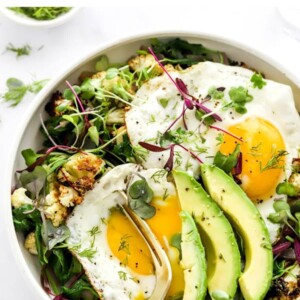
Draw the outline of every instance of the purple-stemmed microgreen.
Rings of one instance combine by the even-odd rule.
[[[242,152],[239,152],[236,166],[233,168],[232,173],[235,176],[240,175],[242,172]]]
[[[67,81],[66,82],[66,83],[69,88],[74,95],[77,103],[78,103],[79,106],[82,113],[85,113],[86,111],[78,95],[71,84]],[[82,114],[84,115],[85,125],[85,130],[87,131],[90,126],[91,128],[91,125],[88,119],[88,118],[87,114]]]
[[[185,114],[187,109],[191,110],[195,108],[203,111],[207,114],[211,114],[212,117],[217,121],[222,121],[222,118],[216,114],[211,111],[211,110],[201,103],[195,98],[189,94],[188,89],[186,85],[181,78],[176,78],[175,81],[149,46],[149,51],[152,55],[157,63],[162,68],[164,72],[169,78],[175,86],[181,95],[184,101],[183,104],[183,108],[182,112],[170,125],[165,132],[166,132],[172,128],[177,121],[181,118],[182,118],[183,123],[186,130],[188,129],[187,126],[185,118]]]
[[[33,163],[26,168],[22,170],[19,170],[16,172],[21,173],[24,171],[26,171],[30,172],[34,170],[36,166],[42,165],[43,163],[46,159],[53,151],[58,150],[62,150],[74,152],[80,152],[81,150],[77,148],[67,146],[63,145],[57,145],[50,148],[41,156]]]
[[[177,146],[181,148],[187,152],[196,160],[200,163],[203,163],[203,161],[194,153],[190,150],[184,146],[180,144],[171,144],[167,147],[162,147],[145,142],[139,142],[139,145],[151,152],[163,152],[169,150],[170,150],[170,154],[168,159],[164,167],[167,171],[171,171],[173,169],[174,153],[174,148]]]
[[[218,131],[220,131],[240,141],[241,142],[243,142],[243,140],[235,135],[231,133],[230,132],[225,130],[221,128],[216,126],[210,125],[209,127]]]

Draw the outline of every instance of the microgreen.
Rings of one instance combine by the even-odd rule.
[[[152,190],[145,179],[141,179],[136,181],[131,184],[128,190],[128,197],[129,207],[138,215],[142,218],[144,219],[148,219],[154,216],[156,212],[156,209],[152,206],[150,204],[153,198],[153,192]]]
[[[95,247],[94,246],[96,235],[99,233],[101,233],[101,229],[100,231],[99,226],[95,226],[89,231],[88,232],[89,234],[92,238],[91,244],[91,248]]]
[[[231,172],[233,168],[237,165],[240,152],[240,144],[237,144],[234,150],[231,154],[227,155],[222,154],[220,151],[217,152],[214,158],[214,160],[213,164],[225,171],[227,173]]]
[[[229,91],[229,96],[232,101],[232,105],[236,112],[240,113],[241,114],[245,114],[247,111],[246,106],[245,108],[246,103],[251,101],[253,100],[253,96],[249,94],[248,90],[245,88],[241,86],[237,87],[232,87]]]
[[[16,57],[25,56],[30,54],[31,50],[31,46],[27,44],[21,47],[16,47],[11,43],[9,43],[6,48],[7,51],[10,51],[16,53]]]
[[[89,248],[87,248],[83,250],[78,253],[79,256],[82,257],[88,258],[91,261],[94,256],[97,252],[97,250],[95,249]]]
[[[106,55],[102,55],[96,63],[95,67],[98,72],[103,71],[105,71],[109,66],[109,61],[107,56]]]
[[[24,97],[28,92],[36,94],[37,93],[43,88],[48,81],[49,80],[45,80],[35,81],[30,84],[25,84],[20,80],[16,78],[11,78],[7,79],[6,84],[8,90],[7,91],[4,95],[1,95],[1,98],[6,102],[12,103],[11,104],[11,106],[15,106],[19,104],[23,99]]]
[[[151,177],[155,183],[160,183],[161,179],[167,175],[167,171],[163,169],[161,170],[159,170],[154,173],[153,174]]]
[[[251,78],[250,80],[253,84],[254,89],[255,88],[262,89],[267,83],[263,78],[263,76],[259,73],[254,73]]]
[[[283,183],[279,183],[276,188],[276,193],[282,195],[282,194],[285,195],[292,197],[294,197],[298,195],[297,190],[294,185],[288,182],[281,182]]]
[[[70,231],[69,229],[66,225],[62,225],[58,227],[54,227],[51,221],[50,220],[46,220],[42,227],[42,236],[45,244],[48,250],[49,250],[53,249],[56,245],[66,240],[70,235]]]
[[[126,281],[127,279],[127,273],[123,271],[118,271],[119,278],[122,280]]]
[[[224,93],[225,89],[224,87],[219,87],[217,88],[213,86],[214,87],[209,88],[208,93],[208,95],[212,97],[214,99],[222,99],[224,97]]]

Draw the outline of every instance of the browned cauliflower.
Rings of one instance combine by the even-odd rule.
[[[57,179],[60,183],[67,184],[81,194],[84,194],[87,190],[91,190],[95,182],[95,178],[101,171],[104,166],[104,161],[96,155],[89,153],[83,152],[72,155],[59,171],[57,175]]]
[[[36,255],[38,254],[36,246],[36,241],[34,232],[32,232],[28,234],[25,239],[24,246],[29,252],[30,253],[34,255]]]

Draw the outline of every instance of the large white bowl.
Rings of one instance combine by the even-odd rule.
[[[300,112],[300,81],[295,78],[281,65],[251,48],[242,45],[235,41],[230,40],[217,36],[197,33],[175,32],[169,32],[167,33],[155,33],[144,35],[140,35],[108,43],[100,46],[88,55],[78,59],[77,63],[66,70],[54,79],[42,90],[33,103],[25,119],[22,129],[14,139],[14,153],[11,153],[10,159],[7,163],[7,167],[2,185],[2,194],[1,201],[5,201],[5,227],[8,232],[9,242],[11,250],[14,254],[20,269],[21,273],[25,274],[24,280],[28,280],[28,282],[36,292],[38,299],[50,299],[43,290],[40,284],[40,272],[36,258],[28,253],[23,246],[23,238],[21,234],[16,234],[12,221],[10,199],[11,187],[14,186],[15,178],[15,171],[24,167],[24,163],[20,153],[22,149],[31,148],[38,149],[41,145],[42,139],[39,132],[40,121],[38,116],[43,113],[45,105],[54,91],[65,89],[65,80],[75,83],[82,71],[95,71],[94,67],[98,57],[103,54],[107,55],[111,62],[125,62],[130,56],[134,55],[136,50],[142,45],[149,45],[149,38],[156,37],[163,39],[167,39],[179,37],[193,43],[201,43],[205,46],[210,48],[224,51],[231,58],[238,61],[241,61],[265,74],[267,78],[290,85],[293,89],[296,106]]]

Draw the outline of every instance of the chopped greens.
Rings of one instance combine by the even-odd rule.
[[[22,14],[30,18],[42,21],[45,20],[51,20],[55,19],[61,15],[66,13],[70,11],[72,7],[10,7],[7,9],[9,9],[19,14]]]
[[[248,90],[245,88],[241,86],[237,87],[232,87],[229,91],[229,96],[232,101],[232,105],[236,112],[241,113],[239,114],[244,114],[248,111],[247,110],[245,106],[247,102],[251,102],[253,100],[253,96],[249,94]]]

